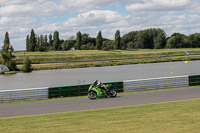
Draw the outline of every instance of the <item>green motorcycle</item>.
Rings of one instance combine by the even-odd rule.
[[[113,90],[110,90],[111,85],[105,85],[105,87],[109,90],[107,92],[104,90],[100,88],[100,86],[91,85],[88,90],[88,98],[92,100],[96,99],[97,97],[101,98],[99,97],[111,97],[109,98],[116,97],[117,96],[117,92]]]

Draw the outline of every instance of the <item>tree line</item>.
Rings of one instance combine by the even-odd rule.
[[[136,31],[132,31],[126,34],[121,37],[120,30],[115,31],[114,40],[109,39],[102,36],[102,32],[100,30],[96,37],[91,37],[86,33],[77,32],[76,37],[73,36],[65,40],[59,38],[59,32],[55,31],[53,35],[52,34],[46,35],[36,35],[32,28],[30,35],[27,35],[26,40],[26,52],[43,51],[48,51],[52,50],[55,51],[59,51],[63,50],[64,51],[72,49],[81,50],[112,50],[117,49],[121,50],[138,49],[151,49],[174,48],[200,48],[200,33],[195,33],[187,36],[183,34],[179,33],[175,33],[168,37],[163,29],[157,28],[152,28],[144,30]],[[0,52],[3,60],[3,64],[5,64],[11,70],[17,70],[16,64],[14,58],[16,57],[12,53],[14,50],[10,43],[8,31],[5,35],[4,43]],[[27,56],[24,61],[24,65],[22,70],[27,71],[31,71],[31,62]]]
[[[86,33],[77,32],[76,38],[73,36],[65,40],[59,38],[59,32],[57,31],[54,32],[53,37],[52,34],[46,35],[36,35],[33,29],[32,28],[30,35],[27,35],[26,40],[26,50],[27,52],[42,51],[47,51],[52,50],[57,51],[74,49],[79,50],[106,50],[119,49],[123,49],[121,45],[121,39],[120,32],[121,31],[117,30],[115,36],[115,40],[112,40],[105,38],[102,37],[102,33],[100,30],[96,38],[88,36],[90,35]]]
[[[151,49],[174,48],[196,48],[200,47],[200,33],[195,33],[188,36],[185,35],[180,33],[175,33],[168,37],[167,36],[164,30],[163,30],[159,28],[151,28],[149,29],[137,31],[132,31],[126,34],[124,34],[121,38],[120,31],[120,30],[115,31],[114,40],[102,37],[102,33],[100,30],[98,33],[96,37],[96,38],[88,36],[90,35],[86,33],[77,32],[76,37],[76,38],[73,36],[65,40],[59,38],[59,31],[55,31],[52,36],[52,34],[46,35],[36,35],[33,29],[31,30],[31,34],[26,36],[26,51],[30,52],[39,51],[47,51],[51,50],[58,51],[64,50],[63,51],[72,49],[81,50],[109,50],[118,49],[122,50],[137,49]]]

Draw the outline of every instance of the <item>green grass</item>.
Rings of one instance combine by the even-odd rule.
[[[117,133],[199,133],[200,129],[200,99],[196,100],[183,101],[175,102],[165,103],[146,105],[135,106],[116,108],[85,111],[65,113],[43,115],[22,117],[6,118],[0,118],[0,129],[1,133],[64,133],[108,133],[112,132]]]
[[[39,52],[16,52],[13,54],[17,57],[16,59],[17,63],[23,63],[23,59],[25,56],[29,56],[32,61],[32,63],[54,62],[59,61],[73,61],[92,60],[111,59],[118,59],[131,58],[150,57],[161,56],[180,55],[185,55],[185,52],[183,51],[189,51],[190,54],[197,53],[195,54],[200,54],[200,49],[161,49],[157,50],[153,49],[140,49],[138,50],[119,50],[107,51],[89,50],[85,50],[79,51],[81,50],[71,51],[59,51]]]
[[[188,48],[186,49],[146,49],[124,50],[114,50],[110,51],[92,50],[86,50],[64,51],[60,51],[38,52],[15,52],[14,54],[17,58],[15,59],[17,64],[17,68],[21,69],[23,61],[23,60],[26,56],[30,56],[29,57],[32,62],[32,66],[34,70],[39,70],[60,69],[76,68],[91,67],[113,66],[119,65],[134,64],[150,63],[163,62],[179,61],[192,60],[200,60],[200,49],[198,48]],[[76,61],[91,61],[89,60],[97,61],[95,62],[83,62],[59,63],[57,62]],[[183,51],[187,51],[191,54],[188,55]],[[108,59],[111,61],[102,61],[106,59]],[[0,57],[0,62],[1,64],[2,60]],[[197,55],[190,55],[192,54],[199,54]],[[121,59],[119,60],[112,60],[114,59]],[[184,55],[182,56],[176,56],[178,55]],[[43,63],[49,63],[47,64],[41,64]]]
[[[178,49],[141,49],[125,50],[113,50],[109,51],[95,50],[83,50],[67,51],[57,51],[41,52],[15,52],[14,55],[17,56],[46,56],[46,55],[50,56],[54,56],[56,55],[61,56],[65,55],[72,56],[77,56],[88,55],[105,54],[119,54],[119,53],[123,54],[127,53],[128,54],[139,53],[144,54],[142,53],[157,52],[172,52],[189,51],[200,51],[200,48],[180,48]]]
[[[198,54],[197,56],[193,56],[175,57],[164,57],[160,58],[156,57],[144,59],[131,59],[127,60],[109,61],[101,61],[91,62],[73,63],[57,63],[39,64],[33,64],[32,67],[36,70],[40,70],[57,69],[63,69],[76,68],[93,67],[113,66],[122,65],[135,64],[152,63],[164,62],[181,61],[187,61],[196,60],[200,60],[200,56]],[[21,68],[22,65],[18,65],[18,68]]]

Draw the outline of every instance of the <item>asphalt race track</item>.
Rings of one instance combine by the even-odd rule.
[[[139,105],[157,103],[175,101],[184,100],[195,99],[199,99],[200,97],[200,87],[196,87],[194,88],[190,88],[171,90],[157,91],[138,93],[126,94],[122,94],[115,98],[108,98],[92,100],[85,98],[70,99],[62,100],[49,101],[39,102],[26,103],[14,104],[0,105],[0,118],[8,117],[25,116],[36,115],[53,113],[68,112],[77,111],[90,110],[106,108],[119,107],[137,105]]]

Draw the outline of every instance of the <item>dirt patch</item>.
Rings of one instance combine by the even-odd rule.
[[[72,66],[71,67],[78,65],[82,65],[83,64],[88,65],[92,64],[90,65],[94,64],[98,64],[102,62],[86,62],[88,63],[82,62],[74,62],[72,63],[59,63],[45,64],[33,64],[32,67],[34,68],[38,68],[53,67],[59,67],[70,66],[68,67]]]
[[[86,57],[81,60],[91,60],[87,57]]]

